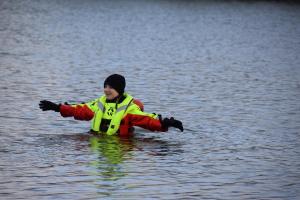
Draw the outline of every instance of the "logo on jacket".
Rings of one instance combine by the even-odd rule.
[[[110,107],[107,112],[108,115],[111,116],[112,116],[114,112],[114,108],[112,107]]]

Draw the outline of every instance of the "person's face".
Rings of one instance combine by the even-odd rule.
[[[105,85],[104,89],[104,93],[107,99],[110,100],[111,100],[117,97],[119,94],[117,91],[108,85]]]

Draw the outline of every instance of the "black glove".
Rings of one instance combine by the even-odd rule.
[[[45,111],[52,110],[56,112],[59,112],[60,110],[60,104],[56,104],[50,101],[45,100],[41,100],[43,101],[40,101],[39,106],[41,110]]]
[[[173,118],[172,116],[169,120],[169,118],[165,118],[161,121],[163,128],[173,127],[177,128],[181,130],[182,133],[184,129],[183,128],[182,122]]]

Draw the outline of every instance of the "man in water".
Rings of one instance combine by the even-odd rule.
[[[104,82],[104,95],[92,101],[85,103],[73,105],[65,104],[56,104],[50,101],[44,100],[40,102],[39,107],[44,111],[52,110],[60,113],[64,117],[73,117],[77,120],[92,120],[91,125],[91,133],[103,133],[109,135],[129,136],[133,134],[134,128],[132,127],[137,126],[152,131],[158,131],[163,132],[168,131],[168,127],[175,127],[182,131],[183,131],[183,127],[182,122],[171,117],[162,119],[161,115],[158,115],[154,113],[147,113],[143,111],[143,104],[139,101],[134,99],[134,98],[124,91],[126,84],[125,78],[121,75],[117,74],[113,74],[106,78]]]

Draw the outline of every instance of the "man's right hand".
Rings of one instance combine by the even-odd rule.
[[[41,110],[45,111],[52,110],[56,112],[59,112],[60,110],[60,104],[56,104],[50,101],[45,100],[41,100],[43,101],[40,101],[39,106]]]

